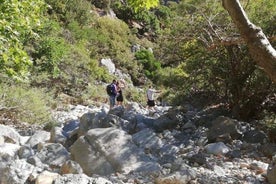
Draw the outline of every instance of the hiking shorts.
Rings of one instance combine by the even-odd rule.
[[[148,99],[147,104],[149,107],[154,107],[155,105],[155,104],[154,100],[149,100]]]

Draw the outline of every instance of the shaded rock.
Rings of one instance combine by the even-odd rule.
[[[272,158],[272,155],[273,157],[276,153],[276,144],[272,143],[269,143],[261,145],[259,150],[267,157]]]
[[[62,175],[65,174],[82,174],[83,172],[82,168],[80,166],[77,162],[70,160],[66,161],[61,167],[60,172]]]
[[[34,156],[40,159],[42,163],[46,164],[53,167],[61,167],[65,161],[66,162],[70,157],[70,156],[69,152],[66,149],[65,147],[58,143],[50,143],[43,145],[41,150],[37,151],[39,152]]]
[[[168,129],[179,128],[180,128],[183,123],[184,125],[184,120],[185,118],[184,113],[180,110],[182,109],[170,109],[169,112],[161,116],[155,120],[154,119],[153,125],[153,129],[158,132],[161,132]]]
[[[37,131],[34,133],[35,134],[31,136],[26,143],[26,145],[28,145],[33,148],[37,146],[40,143],[44,143],[49,141],[50,139],[51,134],[49,132],[45,131]]]
[[[79,163],[83,170],[83,172],[87,174],[87,175],[91,175],[95,173],[98,174],[104,175],[107,173],[114,173],[115,171],[112,166],[105,158],[103,154],[99,151],[97,150],[100,148],[95,147],[89,143],[87,138],[85,136],[81,136],[71,147],[70,150],[72,155],[72,159],[78,163]]]
[[[67,138],[71,137],[74,132],[79,128],[79,124],[80,124],[79,120],[71,120],[67,122],[63,125],[62,131],[63,135]]]
[[[60,127],[53,127],[50,134],[50,140],[49,142],[53,143],[57,143],[64,144],[66,142],[67,138],[64,134],[63,131],[64,130]]]
[[[196,128],[196,126],[193,122],[189,121],[183,125],[182,128],[183,130],[190,129],[195,130]]]
[[[230,151],[226,153],[226,156],[230,158],[241,158],[242,154],[241,150],[230,150]]]
[[[234,120],[227,117],[221,116],[217,118],[212,122],[212,126],[209,130],[207,134],[207,139],[208,137],[209,142],[215,142],[222,139],[224,137],[226,138],[227,142],[229,141],[229,137],[230,135],[231,139],[237,139],[241,138],[241,134],[237,127],[237,124],[238,122]]]
[[[163,164],[174,163],[176,159],[176,157],[171,155],[162,155],[161,157],[160,155],[158,162],[163,165]]]
[[[207,156],[206,155],[202,153],[197,153],[199,154],[194,154],[192,157],[188,158],[189,161],[193,163],[196,163],[200,165],[203,165],[207,163]]]
[[[243,140],[249,143],[265,143],[269,140],[268,139],[265,133],[261,131],[257,130],[250,130],[252,131],[248,131],[244,133]]]
[[[83,135],[89,130],[95,128],[107,127],[110,125],[106,124],[102,124],[102,119],[103,119],[108,115],[104,112],[90,112],[83,114],[80,119],[79,129],[78,131],[78,135],[79,137]]]
[[[120,127],[121,124],[123,124],[124,120],[117,116],[112,114],[108,114],[107,116],[100,121],[100,126],[96,127],[99,128],[117,127]]]
[[[156,135],[151,129],[147,128],[146,128],[132,135],[132,139],[135,144],[139,147],[142,147],[144,150],[145,148],[147,149],[151,152],[149,153],[158,153],[163,145],[162,140],[157,136]]]
[[[40,160],[41,159],[35,156],[32,156],[28,158],[27,161],[29,163],[37,167],[42,169],[49,168],[46,164],[42,163],[42,161]]]
[[[19,158],[22,158],[20,159],[25,158],[26,159],[34,155],[35,154],[33,149],[28,146],[24,146],[20,147],[20,149],[18,150],[18,154]]]
[[[110,108],[109,114],[111,114],[121,117],[123,116],[125,109],[123,106],[117,106],[119,107],[115,107],[111,109]]]

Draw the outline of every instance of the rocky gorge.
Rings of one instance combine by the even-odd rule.
[[[275,162],[276,144],[269,142],[266,134],[248,123],[235,120],[220,113],[214,108],[197,109],[190,105],[182,107],[158,106],[154,112],[150,111],[137,103],[131,102],[122,107],[116,107],[110,110],[106,104],[96,106],[70,105],[66,108],[58,110],[52,113],[58,125],[47,131],[38,126],[28,126],[24,128],[8,125],[0,125],[0,184],[21,184],[25,183],[46,184],[140,184],[171,184],[200,183],[204,184],[227,183],[243,184],[276,183],[276,171]]]

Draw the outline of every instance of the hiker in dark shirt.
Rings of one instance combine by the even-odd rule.
[[[116,80],[113,80],[112,84],[111,85],[111,94],[109,96],[110,105],[110,109],[111,109],[115,106],[117,93],[117,89],[116,82],[117,84]]]

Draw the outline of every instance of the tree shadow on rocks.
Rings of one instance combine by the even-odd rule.
[[[187,117],[186,119],[185,114],[186,110],[180,107],[175,108],[171,109],[166,113],[167,114],[162,115],[156,119],[154,119],[152,126],[153,126],[152,128],[157,132],[161,132],[165,130],[178,129],[180,129],[187,121]]]

